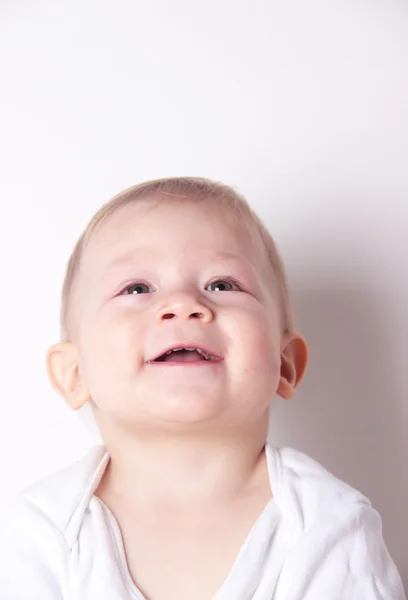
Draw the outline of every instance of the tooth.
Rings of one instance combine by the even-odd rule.
[[[181,348],[175,348],[166,352],[165,354],[168,355],[172,352],[175,351],[183,350],[190,351],[196,351],[202,355],[206,360],[215,360],[215,358],[213,355],[207,354],[202,350],[198,348],[185,348],[179,347]]]

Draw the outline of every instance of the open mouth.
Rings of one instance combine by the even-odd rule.
[[[164,362],[171,363],[200,364],[221,362],[217,358],[209,354],[198,348],[193,348],[185,349],[179,348],[181,349],[172,349],[158,357],[152,361],[147,361],[150,363],[162,363]]]

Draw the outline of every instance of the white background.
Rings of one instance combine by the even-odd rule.
[[[306,335],[310,349],[310,368],[295,401],[287,404],[277,398],[272,416],[273,443],[292,445],[308,453],[367,495],[383,517],[385,539],[406,583],[408,579],[407,389],[408,277],[408,3],[391,0],[284,0],[207,0],[203,2],[155,0],[68,0],[49,2],[30,0],[0,0],[0,119],[1,417],[0,422],[1,504],[6,503],[21,487],[81,457],[95,442],[51,388],[45,373],[45,351],[58,337],[59,296],[65,264],[79,234],[100,205],[123,188],[148,178],[175,175],[203,175],[237,186],[264,219],[282,251],[292,287],[298,327]]]

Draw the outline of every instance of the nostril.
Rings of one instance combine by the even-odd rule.
[[[175,317],[175,314],[173,313],[167,313],[162,316],[163,319],[171,319]],[[203,318],[203,313],[197,312],[196,313],[192,313],[190,316],[194,318]]]

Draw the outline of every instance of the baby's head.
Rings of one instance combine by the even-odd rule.
[[[242,429],[267,423],[270,403],[277,392],[283,399],[292,397],[306,367],[307,347],[304,338],[294,331],[286,278],[281,259],[269,232],[245,200],[229,187],[200,178],[176,178],[147,182],[124,191],[100,209],[79,239],[69,261],[63,288],[61,315],[61,341],[50,348],[47,357],[47,369],[52,384],[74,410],[90,401],[102,436],[112,437],[115,433],[161,431],[196,432],[206,430]],[[204,348],[214,359],[190,353],[186,358],[204,359],[193,363],[175,364],[185,353],[168,355],[165,360],[154,361],[171,347]]]

